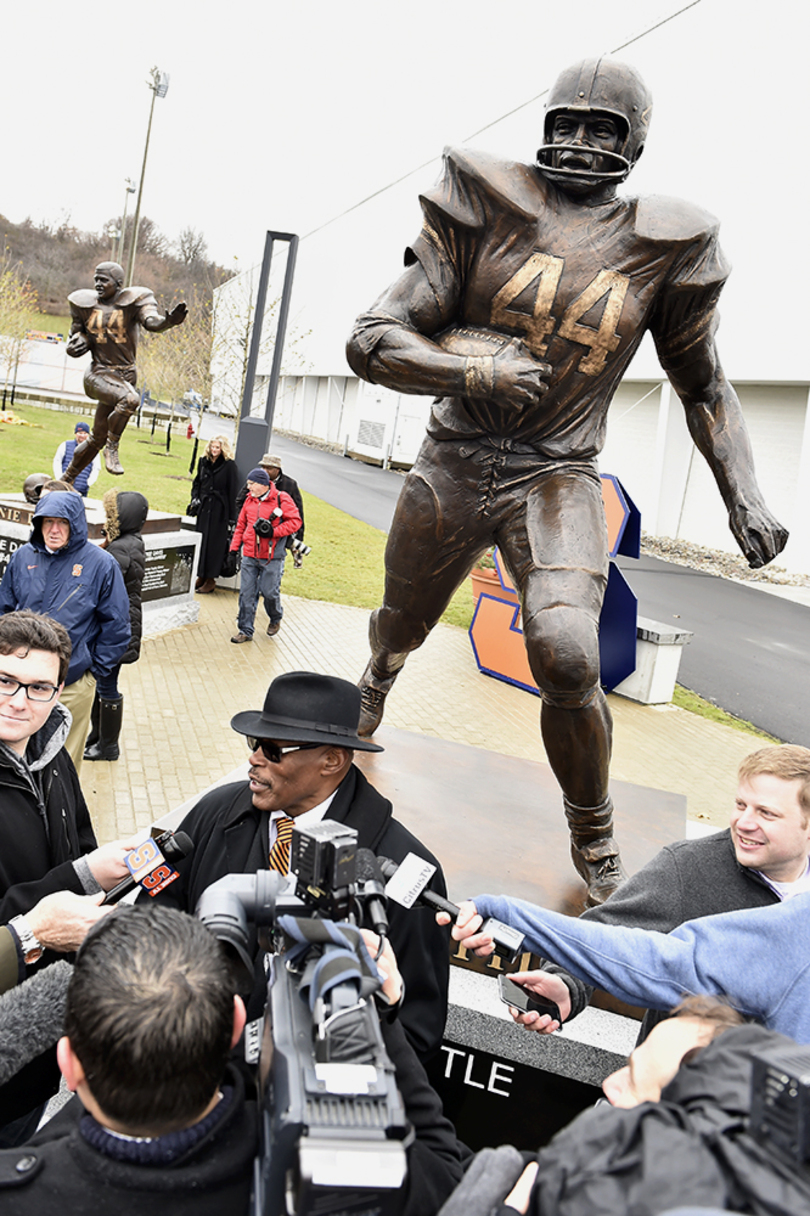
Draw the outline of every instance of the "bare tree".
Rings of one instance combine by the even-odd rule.
[[[155,397],[172,402],[181,400],[186,390],[194,389],[204,398],[210,397],[212,336],[212,307],[211,294],[193,287],[187,299],[188,315],[184,324],[159,335],[143,334],[138,357],[139,383]]]
[[[189,225],[180,234],[175,245],[180,260],[188,267],[207,261],[207,243],[203,234]]]
[[[5,403],[9,383],[15,380],[19,363],[24,356],[24,341],[31,319],[31,314],[37,311],[37,295],[24,273],[20,264],[12,260],[9,250],[5,248],[0,259],[0,359],[5,365],[5,379],[3,397]]]
[[[212,407],[236,416],[237,432],[255,318],[259,271],[257,266],[228,279],[214,294],[213,338],[211,359],[212,379]],[[281,299],[276,298],[266,303],[251,410],[252,414],[264,414],[263,396],[267,385],[275,342],[276,321]],[[293,326],[288,329],[285,341],[285,362],[303,367],[304,363],[299,347],[307,333],[297,332]]]

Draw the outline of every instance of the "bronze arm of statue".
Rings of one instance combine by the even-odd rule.
[[[143,321],[143,326],[152,333],[164,332],[183,323],[188,315],[188,309],[185,302],[180,302],[162,318],[150,316]]]
[[[119,441],[129,419],[138,408],[139,396],[135,388],[138,326],[158,334],[183,323],[187,315],[187,305],[182,301],[166,314],[160,312],[152,292],[142,287],[123,288],[124,271],[116,263],[102,263],[95,269],[93,290],[78,290],[69,297],[72,319],[67,348],[68,356],[79,357],[89,352],[93,355],[91,365],[84,377],[84,388],[88,396],[98,402],[91,436],[77,446],[63,479],[70,485],[103,446],[107,471],[116,475],[124,474],[118,455]]]
[[[756,480],[750,442],[737,395],[724,376],[713,340],[707,339],[686,367],[677,372],[669,371],[669,378],[685,409],[687,423],[692,438],[709,465],[728,511],[731,531],[750,566],[759,569],[784,549],[789,534],[767,508]]]
[[[552,371],[550,365],[535,358],[519,338],[512,339],[493,355],[492,383],[469,384],[469,357],[447,352],[428,336],[448,327],[448,318],[442,315],[421,266],[417,263],[408,269],[391,289],[383,294],[371,309],[374,314],[386,314],[394,324],[383,333],[366,367],[362,371],[351,342],[347,348],[347,358],[354,371],[393,390],[414,394],[484,396],[492,395],[510,409],[519,410],[533,405],[548,389],[547,381]]]

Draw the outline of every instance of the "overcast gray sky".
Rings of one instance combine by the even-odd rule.
[[[187,224],[204,231],[211,256],[226,265],[259,260],[267,227],[305,234],[426,161],[403,185],[360,213],[359,222],[336,224],[315,239],[323,262],[332,244],[363,243],[356,282],[344,284],[348,314],[365,304],[396,274],[402,246],[418,228],[417,192],[435,180],[443,145],[464,142],[508,156],[532,159],[542,128],[542,96],[562,66],[575,59],[632,44],[618,54],[641,69],[656,99],[650,143],[631,181],[634,191],[674,194],[699,202],[722,217],[724,246],[736,268],[722,307],[747,348],[756,341],[762,317],[784,346],[783,373],[807,376],[805,162],[802,129],[807,110],[805,9],[789,0],[772,0],[756,8],[731,0],[580,0],[576,3],[412,0],[407,4],[362,0],[243,0],[95,6],[40,0],[4,17],[2,212],[12,221],[69,219],[80,228],[97,229],[122,210],[125,176],[139,177],[149,105],[148,70],[154,64],[172,75],[167,98],[157,101],[142,208],[172,240]],[[344,281],[348,270],[341,262],[325,273]],[[687,8],[646,36],[643,31]]]

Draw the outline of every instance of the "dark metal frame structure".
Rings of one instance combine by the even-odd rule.
[[[267,230],[258,289],[251,340],[243,392],[238,436],[235,457],[240,477],[244,480],[251,469],[257,466],[268,447],[272,429],[281,362],[286,332],[299,237],[295,234]],[[288,241],[287,261],[276,333],[270,378],[267,395],[264,419],[250,416],[254,384],[261,343],[267,292],[275,241]]]

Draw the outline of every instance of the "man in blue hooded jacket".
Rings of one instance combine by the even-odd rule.
[[[130,640],[129,602],[120,568],[112,556],[89,541],[84,501],[77,493],[56,491],[44,496],[36,506],[30,540],[13,554],[0,584],[0,614],[27,608],[56,619],[67,629],[73,649],[61,701],[72,713],[73,721],[65,746],[79,772],[96,688],[102,697],[115,694],[114,669],[118,666]]]

